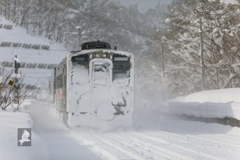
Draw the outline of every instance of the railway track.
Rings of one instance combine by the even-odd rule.
[[[208,135],[208,137],[205,135],[184,135],[166,132],[162,131],[146,132],[139,132],[133,131],[121,132],[99,133],[93,132],[89,133],[77,129],[72,131],[76,138],[83,144],[88,145],[89,149],[103,159],[130,159],[143,160],[147,159],[176,160],[193,160],[197,159],[212,160],[219,160],[232,159],[240,159],[240,143],[236,144],[230,143],[232,142],[227,143],[223,141],[217,141],[212,139],[211,136],[214,136],[220,139],[225,138],[231,138],[231,137],[222,134],[214,135]],[[240,136],[233,138],[233,140],[240,138]],[[86,144],[86,141],[91,141],[91,143]]]
[[[101,131],[88,128],[68,128],[71,137],[72,137],[81,145],[85,146],[97,156],[104,160],[134,160],[132,159],[141,160],[204,160],[240,160],[240,129],[237,127],[233,127],[216,124],[210,124],[192,121],[184,121],[173,118],[168,118],[163,120],[159,128],[152,127],[148,128],[142,127],[137,127],[129,129],[120,129],[108,131]]]

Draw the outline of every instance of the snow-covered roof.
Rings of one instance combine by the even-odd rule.
[[[115,50],[105,49],[91,49],[89,50],[80,50],[82,51],[72,53],[72,55],[74,55],[79,54],[77,55],[83,54],[95,52],[111,53],[114,53],[127,56],[130,57],[134,57],[132,53],[128,52]]]

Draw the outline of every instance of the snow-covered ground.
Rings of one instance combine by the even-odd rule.
[[[180,114],[193,115],[198,117],[202,117],[225,118],[225,117],[234,118],[240,120],[240,101],[239,96],[240,92],[240,88],[232,88],[230,89],[214,90],[198,92],[198,93],[191,94],[185,97],[181,97],[177,98],[171,102],[169,104],[168,112],[171,113],[176,114]]]
[[[217,160],[226,159],[236,160],[240,159],[240,128],[233,127],[216,124],[208,124],[197,122],[191,122],[179,120],[156,111],[149,111],[139,110],[135,112],[132,128],[120,128],[109,131],[101,131],[88,128],[68,128],[62,122],[55,120],[55,113],[53,105],[47,103],[35,101],[31,104],[26,111],[30,113],[33,120],[32,135],[32,147],[17,147],[17,128],[26,127],[30,127],[30,123],[31,119],[28,113],[1,113],[1,119],[6,125],[0,124],[0,131],[0,159],[8,159],[12,160],[17,159],[21,160],[42,159],[40,160],[49,159],[95,159],[107,159],[111,160],[118,159],[140,159],[138,160],[151,159],[157,160],[162,159],[176,160],[195,159],[199,160],[206,159],[213,159]]]
[[[48,110],[53,109],[51,105],[45,103],[33,102],[29,107],[25,109],[21,112],[10,112],[0,111],[0,121],[1,119],[0,128],[0,159],[13,160],[65,160],[67,159],[71,160],[82,159],[100,159],[95,155],[88,150],[87,147],[80,145],[70,136],[69,129],[60,122],[53,118],[52,116],[48,115]],[[30,147],[24,146],[21,147],[17,146],[18,142],[17,137],[17,132],[18,128],[32,128],[32,133],[31,137],[32,144]]]

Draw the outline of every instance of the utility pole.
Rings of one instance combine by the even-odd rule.
[[[52,99],[51,94],[52,96],[51,91],[51,75],[49,75],[49,93],[50,101],[52,101]]]
[[[56,94],[55,95],[56,91],[56,68],[54,68],[54,72],[53,83],[53,104],[55,102],[55,98]]]
[[[0,103],[2,104],[3,103],[2,90],[2,86],[4,74],[4,67],[3,69],[0,65]],[[1,105],[0,107],[1,109]]]
[[[79,49],[81,49],[81,26],[78,26],[74,29],[78,30],[79,38]]]
[[[164,52],[163,45],[163,41],[161,42],[162,54],[162,84],[164,81]]]
[[[201,43],[201,51],[202,65],[202,90],[205,90],[205,77],[204,62],[203,47],[203,40],[202,25],[202,19],[200,16],[200,29]]]

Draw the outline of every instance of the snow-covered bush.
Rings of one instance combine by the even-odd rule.
[[[12,80],[12,74],[8,73],[4,73],[4,68],[0,67],[0,108],[1,110],[5,110],[8,108],[10,108],[14,102],[15,101],[13,97],[13,93],[16,88],[15,89],[15,85],[11,86],[8,85],[9,80]],[[24,79],[23,77],[19,82],[18,84],[19,88],[19,100],[18,98],[19,104],[17,108],[13,108],[14,111],[19,110],[23,102],[27,97],[35,88],[35,86],[27,87],[22,83]]]

